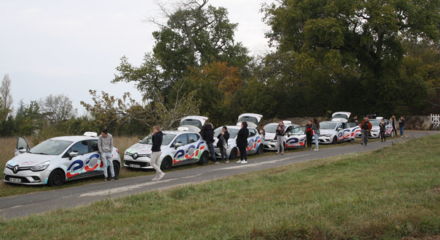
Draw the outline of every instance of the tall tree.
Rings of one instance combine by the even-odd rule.
[[[6,120],[13,109],[12,108],[12,104],[13,102],[11,94],[11,81],[9,75],[6,74],[3,79],[0,88],[0,120]]]
[[[39,104],[42,112],[51,123],[58,123],[62,121],[65,121],[75,116],[75,111],[72,102],[67,96],[63,95],[48,95],[45,99],[41,100]]]

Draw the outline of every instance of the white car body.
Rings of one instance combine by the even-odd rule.
[[[372,125],[372,127],[369,138],[379,138],[380,136],[380,127],[379,125],[380,121],[384,118],[379,117],[379,118],[369,120]],[[385,120],[385,125],[386,123],[385,130],[385,136],[392,136],[393,132],[393,128],[392,125],[389,121]]]
[[[357,123],[353,122],[348,122],[350,123],[346,123],[348,124],[346,125],[349,130],[350,134],[350,138],[353,140],[355,140],[357,138],[361,137],[361,129]]]
[[[336,112],[332,114],[332,121],[342,122],[347,123],[349,118],[350,118],[351,114],[350,112],[344,112],[340,111],[342,112]]]
[[[275,139],[276,131],[276,129],[279,123],[270,123],[265,125],[264,128],[264,150],[267,151],[275,151],[277,150],[276,146],[277,142]],[[293,148],[294,146],[293,145],[294,139],[291,139],[287,136],[292,129],[300,126],[295,124],[294,124],[290,121],[283,121],[285,126],[286,139],[285,140],[285,146],[288,147]],[[290,142],[289,146],[287,146],[287,145],[288,140]]]
[[[256,128],[248,127],[249,132],[247,152],[248,155],[256,154],[260,154],[263,150],[263,142],[264,144],[263,136],[260,135]],[[239,156],[239,152],[236,143],[237,134],[241,127],[235,126],[227,126],[230,136],[228,142],[228,146],[226,152],[227,158],[232,160]],[[220,134],[222,127],[218,127],[220,128],[215,129],[214,134],[215,140],[214,144],[217,159],[221,157],[220,150],[217,146],[218,140],[217,136]]]
[[[176,166],[196,163],[200,161],[202,158],[207,157],[208,151],[206,143],[202,139],[199,133],[188,131],[163,131],[164,136],[163,139],[163,143],[161,147],[161,152],[160,161],[162,169],[167,169]],[[152,169],[151,163],[150,163],[152,151],[151,152],[152,145],[151,140],[151,136],[147,136],[147,137],[127,149],[124,154],[124,167],[138,169]]]
[[[250,113],[246,113],[242,114],[238,117],[237,126],[240,126],[242,122],[247,122],[249,125],[249,127],[254,127],[256,128],[261,121],[263,117],[264,116],[260,114]]]
[[[285,145],[286,149],[290,149],[303,148],[306,146],[306,140],[305,127],[300,127],[302,126],[294,125],[296,126],[292,126],[286,133],[286,143]]]
[[[100,175],[104,174],[103,163],[97,148],[98,137],[94,136],[68,136],[51,138],[39,144],[30,150],[27,143],[23,138],[19,138],[16,151],[16,156],[7,162],[4,171],[4,182],[11,183],[29,185],[43,185],[47,184],[54,185],[59,185],[67,181]],[[119,174],[119,169],[121,165],[121,161],[117,148],[113,147],[113,160],[116,175]],[[51,154],[44,153],[41,148],[48,145],[57,146],[52,149],[58,148],[55,153]],[[59,173],[60,184],[54,184],[53,180],[55,172]]]
[[[180,127],[191,126],[198,127],[196,128],[201,129],[203,125],[204,125],[207,120],[208,122],[208,117],[200,116],[187,116],[183,118],[182,118],[180,122]]]
[[[350,141],[352,140],[351,135],[350,129],[346,127],[346,123],[337,121],[325,121],[320,123],[320,134],[319,139],[320,143],[325,144],[332,144],[341,142]]]

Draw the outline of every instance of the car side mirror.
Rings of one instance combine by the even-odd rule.
[[[20,154],[26,153],[27,151],[27,149],[23,148],[19,148],[18,151]]]
[[[79,154],[79,153],[75,151],[73,151],[69,153],[69,158],[70,160],[80,155]]]

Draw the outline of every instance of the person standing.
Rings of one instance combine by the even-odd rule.
[[[312,121],[308,120],[310,121],[307,121],[307,123],[305,127],[306,139],[307,148],[311,150],[312,150],[313,134]]]
[[[405,123],[405,119],[402,115],[399,120],[399,124],[400,136],[403,137],[404,135]]]
[[[276,130],[275,139],[277,142],[276,146],[277,148],[277,154],[279,154],[283,155],[284,153],[284,140],[285,130],[285,126],[283,121],[280,121],[278,125]]]
[[[236,163],[247,164],[247,150],[246,150],[248,143],[249,131],[247,127],[249,127],[248,126],[247,122],[242,122],[241,124],[241,128],[238,133],[237,136],[236,140],[236,144],[239,150],[240,154],[240,160],[236,161],[238,162]]]
[[[396,116],[394,115],[393,114],[390,120],[391,121],[393,130],[392,131],[394,134],[394,136],[397,136],[396,121]]]
[[[362,140],[361,144],[365,146],[367,146],[368,142],[368,137],[369,139],[370,132],[372,128],[372,124],[370,122],[368,117],[365,117],[364,119],[359,126],[360,126],[362,135]]]
[[[212,123],[206,122],[202,128],[200,134],[202,138],[206,143],[212,160],[213,162],[217,163],[214,146],[214,131]]]
[[[315,142],[315,149],[313,150],[318,151],[319,151],[319,142],[320,128],[319,121],[315,118],[314,117],[312,125],[312,129],[314,133],[313,137]]]
[[[227,152],[229,136],[230,136],[228,130],[226,126],[224,126],[221,131],[219,135],[216,137],[218,138],[217,147],[219,148],[221,155],[222,160],[226,162],[224,163],[229,163],[229,161],[227,158]]]
[[[103,166],[105,181],[107,181],[111,179],[115,179],[115,176],[113,162],[112,160],[113,156],[113,140],[112,136],[108,131],[107,129],[102,129],[101,134],[98,139],[98,148],[101,158],[102,163],[103,161]],[[108,168],[110,168],[110,178],[108,175]]]
[[[381,142],[385,142],[386,140],[385,132],[386,128],[386,125],[384,120],[382,119],[380,123],[379,124],[380,132],[380,136]]]
[[[154,126],[152,130],[153,130],[152,139],[152,146],[151,150],[152,152],[150,162],[151,165],[156,172],[156,173],[155,177],[151,180],[156,181],[158,181],[162,179],[165,175],[165,174],[161,169],[161,163],[160,159],[161,155],[161,147],[163,139],[163,134],[160,128],[160,126]]]

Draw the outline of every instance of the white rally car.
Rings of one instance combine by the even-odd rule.
[[[349,122],[348,124],[347,122],[347,128],[349,129],[350,135],[351,140],[353,141],[357,138],[361,137],[361,129],[357,123],[353,122]]]
[[[249,132],[247,152],[248,155],[259,154],[263,152],[263,145],[264,141],[262,136],[259,133],[254,125],[252,127],[248,127]],[[239,152],[238,148],[236,144],[236,140],[238,132],[241,128],[237,126],[227,126],[230,136],[228,142],[228,147],[226,152],[228,159],[233,160],[239,156]],[[217,146],[218,139],[217,138],[221,131],[222,127],[220,127],[214,130],[215,141],[214,143],[216,155],[217,158],[221,158],[220,150]]]
[[[161,169],[168,169],[176,166],[204,162],[209,155],[206,143],[204,142],[199,134],[195,132],[185,131],[163,131],[163,139],[161,149],[161,155],[160,159],[161,165]],[[152,143],[152,136],[150,135],[127,149],[124,154],[124,167],[138,169],[153,169],[150,163]]]
[[[319,139],[320,143],[325,144],[333,144],[352,140],[350,130],[351,129],[347,128],[346,123],[337,121],[322,121],[324,122],[320,122],[320,134]]]
[[[180,122],[180,127],[184,127],[191,126],[196,127],[199,129],[201,129],[203,125],[204,125],[207,120],[208,122],[208,117],[200,116],[188,116],[183,118],[182,118]]]
[[[52,138],[42,142],[31,149],[24,138],[19,138],[17,142],[16,152],[16,156],[7,162],[4,171],[4,181],[8,183],[31,185],[46,185],[56,186],[61,185],[67,181],[102,175],[104,171],[109,169],[103,169],[103,163],[98,152],[98,141],[97,134],[93,133],[86,136],[68,136]],[[121,164],[119,153],[117,148],[113,148],[113,161],[116,178],[118,176]]]
[[[380,136],[380,125],[379,127],[380,121],[384,118],[380,117],[375,118],[377,119],[371,119],[370,122],[372,125],[372,127],[369,138],[379,138]],[[385,136],[392,136],[393,134],[393,128],[391,123],[387,120],[385,120]]]
[[[303,127],[295,125],[296,126],[292,126],[286,133],[286,143],[285,145],[286,149],[290,149],[303,148],[306,146],[306,140],[305,127]]]
[[[279,123],[269,123],[264,126],[264,150],[267,151],[277,151],[276,147],[277,141],[275,140],[276,130],[277,128]],[[286,137],[292,129],[299,126],[299,125],[294,124],[293,125],[291,121],[283,121],[285,126],[285,131]],[[284,144],[286,145],[287,140]]]

